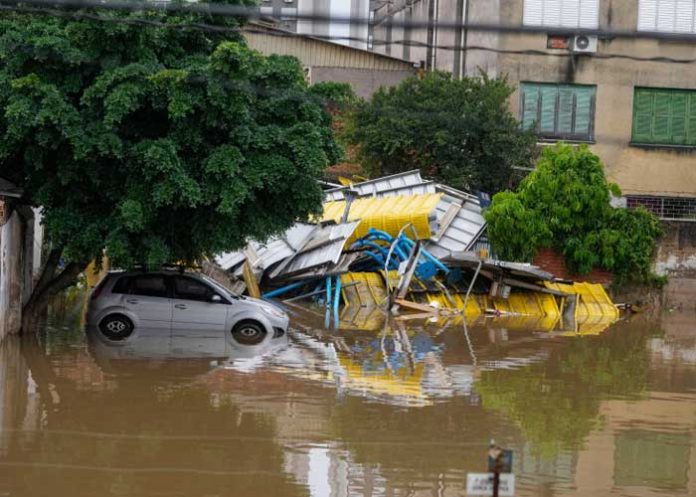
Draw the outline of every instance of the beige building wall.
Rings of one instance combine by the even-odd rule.
[[[523,81],[589,84],[597,85],[594,126],[595,140],[591,148],[603,159],[609,179],[619,184],[624,194],[636,194],[666,196],[696,196],[696,148],[631,146],[633,105],[633,90],[637,86],[696,89],[696,64],[678,64],[666,62],[643,62],[615,58],[600,58],[609,54],[622,54],[647,58],[652,57],[693,58],[696,54],[693,44],[670,41],[623,39],[600,39],[596,55],[574,55],[568,58],[566,50],[546,50],[547,36],[542,34],[500,36],[500,48],[506,50],[540,50],[561,55],[557,57],[530,55],[499,55],[498,67],[501,74],[507,74],[510,83],[516,86]],[[635,31],[637,23],[637,1],[600,0],[600,30]],[[523,2],[518,0],[501,0],[500,18],[517,26],[522,23]],[[517,91],[510,102],[513,112],[519,116],[519,94]]]
[[[591,84],[597,86],[592,150],[604,161],[608,178],[619,185],[625,195],[644,195],[670,197],[696,197],[696,147],[631,146],[634,87],[639,86],[684,89],[696,89],[696,64],[680,64],[663,61],[648,62],[616,58],[602,58],[611,53],[644,58],[659,57],[682,59],[696,58],[696,47],[694,43],[650,39],[600,38],[596,54],[572,54],[569,50],[547,50],[547,34],[505,34],[477,31],[471,31],[458,37],[451,28],[436,29],[433,41],[436,45],[467,46],[465,51],[433,49],[430,60],[425,47],[375,46],[375,50],[415,62],[424,62],[426,68],[450,71],[457,77],[464,66],[466,75],[475,75],[481,70],[493,76],[506,75],[510,84],[517,88],[520,82],[537,82]],[[417,0],[410,6],[408,0],[398,0],[376,11],[377,20],[391,12],[395,21],[428,20],[432,5],[435,20],[454,22],[467,18],[469,23],[483,23],[522,26],[524,0]],[[599,30],[636,31],[638,0],[600,0]],[[428,42],[427,30],[395,28],[388,29],[388,23],[383,22],[374,28],[374,40],[412,39],[424,43]],[[511,98],[511,110],[519,117],[519,91]],[[512,54],[495,51],[539,51],[549,55]]]
[[[255,25],[243,33],[250,47],[267,55],[275,54],[295,56],[307,70],[308,78],[311,83],[330,81],[349,83],[359,96],[367,98],[382,86],[392,86],[417,73],[413,64],[407,61],[369,51],[337,44],[308,36],[298,36],[290,37],[282,36],[282,31]],[[262,31],[268,29],[268,34]]]

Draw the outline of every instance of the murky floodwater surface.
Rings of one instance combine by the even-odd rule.
[[[597,336],[560,336],[493,322],[470,326],[395,322],[374,330],[326,331],[297,316],[291,336],[257,348],[205,346],[203,338],[144,335],[137,346],[110,346],[85,338],[78,316],[63,307],[36,343],[9,339],[0,346],[0,496],[435,496],[465,496],[467,472],[484,472],[489,439],[513,450],[518,496],[631,496],[696,495],[696,317],[677,314],[650,320],[640,317],[618,323]]]

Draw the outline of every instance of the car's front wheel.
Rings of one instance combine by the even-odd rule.
[[[258,322],[246,320],[236,324],[232,330],[232,336],[237,342],[243,345],[257,345],[263,342],[267,334],[265,328]]]
[[[131,335],[134,329],[134,326],[132,322],[128,317],[118,314],[114,314],[108,316],[102,320],[99,326],[101,333],[110,340],[117,341],[122,340]]]

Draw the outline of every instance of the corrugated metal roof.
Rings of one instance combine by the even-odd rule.
[[[425,243],[425,247],[434,257],[443,258],[455,252],[462,252],[470,249],[482,233],[486,225],[478,198],[474,196],[451,188],[438,185],[437,189],[442,195],[442,199],[436,208],[439,225],[438,229],[434,236]]]
[[[423,185],[435,185],[431,182],[424,182],[418,169],[406,172],[392,175],[354,184],[350,187],[345,187],[332,189],[325,191],[325,201],[336,201],[345,199],[345,193],[349,190],[356,192],[359,197],[368,196],[405,195],[431,193],[435,193],[435,188]]]
[[[414,170],[355,184],[350,187],[335,188],[325,192],[326,203],[344,200],[347,190],[352,190],[359,197],[374,196],[378,197],[404,195],[417,195],[441,193],[442,197],[435,210],[436,223],[432,225],[433,235],[424,247],[436,257],[444,257],[453,252],[470,250],[484,229],[486,224],[482,214],[479,200],[476,196],[442,185],[423,180],[418,170]]]
[[[228,270],[237,268],[236,273],[241,276],[241,268],[238,267],[247,259],[247,253],[250,257],[251,268],[265,270],[274,264],[292,255],[300,248],[307,238],[315,229],[315,225],[301,223],[297,223],[281,236],[272,238],[267,243],[260,243],[255,241],[251,241],[244,250],[225,254],[216,257],[216,261],[223,269]]]
[[[412,62],[373,52],[343,45],[307,36],[272,28],[255,25],[250,25],[245,28],[243,33],[250,47],[266,54],[292,55],[298,58],[305,66],[313,67],[334,67],[360,69],[404,71],[416,72]]]
[[[348,240],[361,222],[354,221],[349,223],[332,225],[316,226],[314,231],[307,237],[301,247],[295,255],[287,259],[269,274],[274,279],[301,273],[316,267],[338,263],[347,240]]]
[[[419,239],[427,239],[432,235],[435,219],[435,208],[441,200],[441,194],[434,193],[430,194],[382,197],[365,197],[354,200],[351,204],[348,220],[363,220],[349,241],[353,241],[366,235],[370,228],[382,230],[393,236],[397,235],[401,228],[411,222],[416,230]],[[335,202],[325,202],[324,207],[323,221],[332,220],[337,222],[342,218],[345,208],[345,200]]]

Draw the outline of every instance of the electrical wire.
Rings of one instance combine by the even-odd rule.
[[[168,23],[140,17],[120,17],[106,16],[82,11],[78,12],[44,8],[18,7],[4,5],[0,2],[0,11],[7,11],[35,15],[44,15],[75,20],[84,20],[177,30],[198,30],[208,32],[242,35],[246,33],[263,35],[284,38],[308,38],[331,42],[349,42],[366,43],[365,39],[360,37],[323,35],[315,34],[309,35],[280,30],[276,28],[266,29],[252,25],[243,28],[213,25],[205,23]],[[412,40],[386,40],[374,39],[371,43],[375,46],[385,46],[398,45],[406,47],[423,48],[433,48],[439,50],[468,52],[477,51],[508,55],[518,55],[541,56],[560,58],[575,58],[577,54],[569,52],[549,52],[541,50],[529,49],[515,50],[476,45],[462,46],[442,44],[434,44]],[[620,59],[641,62],[651,62],[685,64],[696,63],[696,58],[680,58],[661,56],[639,56],[617,53],[594,53],[590,57],[603,60]]]
[[[362,17],[326,15],[314,13],[285,13],[281,16],[262,14],[259,7],[213,3],[190,2],[115,0],[100,1],[94,0],[0,0],[3,5],[21,6],[26,5],[38,7],[83,9],[88,8],[126,12],[148,12],[200,14],[210,16],[233,17],[250,20],[264,19],[323,22],[334,24],[348,24],[352,26],[376,26],[374,19]],[[501,33],[566,35],[570,36],[583,34],[605,38],[654,39],[680,41],[692,43],[696,42],[696,33],[675,33],[654,31],[608,30],[579,28],[494,24],[496,23],[461,22],[442,20],[399,20],[389,17],[380,22],[379,25],[420,29],[432,27],[449,30],[464,29],[471,31]]]

